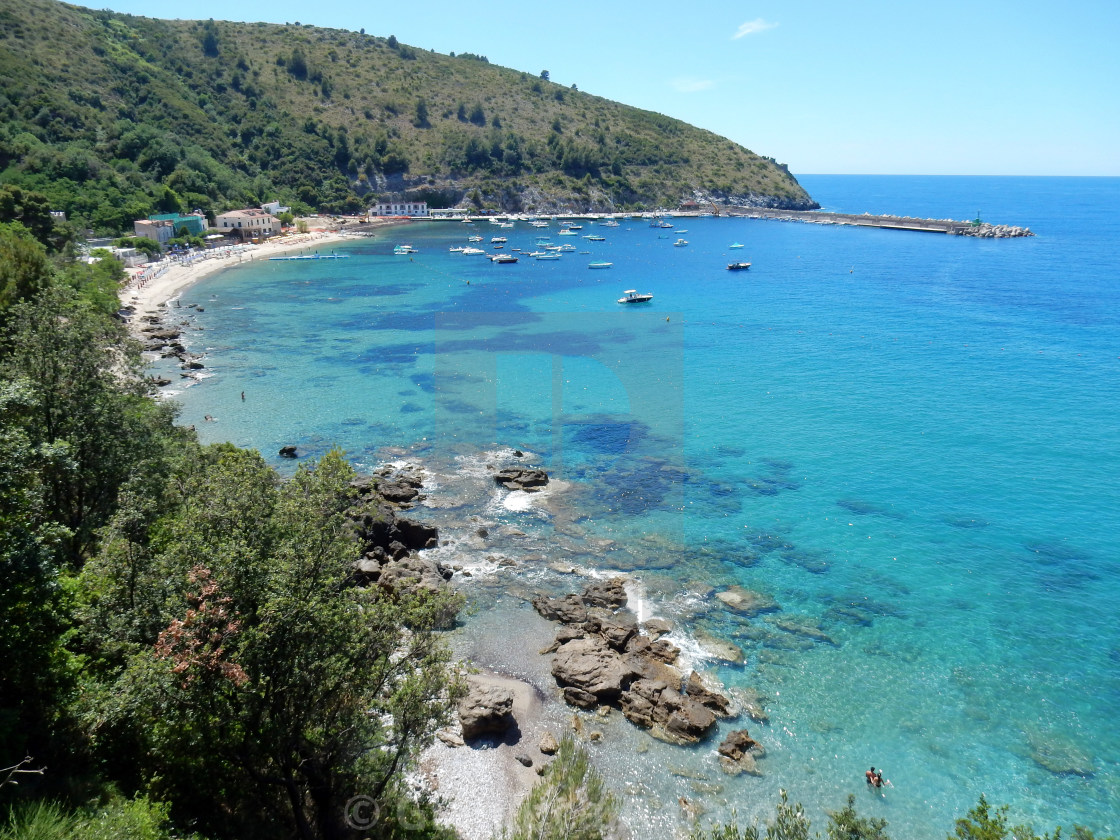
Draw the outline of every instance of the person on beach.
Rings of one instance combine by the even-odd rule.
[[[889,780],[884,780],[883,775],[881,769],[876,773],[874,785],[877,788],[881,788],[885,785],[889,785],[893,787]]]
[[[869,770],[865,772],[865,777],[866,781],[869,786],[874,786],[876,777],[875,772],[875,767],[871,766]]]

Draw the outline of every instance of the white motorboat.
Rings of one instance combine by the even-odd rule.
[[[623,296],[616,301],[619,303],[639,303],[651,301],[653,297],[652,293],[640,293],[635,290],[626,290]]]

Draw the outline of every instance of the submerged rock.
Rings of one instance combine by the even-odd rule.
[[[750,616],[766,612],[776,611],[781,608],[771,596],[733,584],[725,590],[716,593],[716,598],[726,607],[741,614]]]

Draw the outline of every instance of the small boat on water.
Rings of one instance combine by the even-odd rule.
[[[491,243],[501,243],[503,244],[508,242],[508,238],[500,236],[496,236],[491,238]]]
[[[473,235],[468,238],[468,242],[483,242],[482,237],[478,235]]]
[[[616,301],[619,303],[639,303],[651,301],[653,297],[652,293],[640,293],[635,290],[626,290],[623,296]]]
[[[454,246],[449,248],[449,252],[454,253],[460,253],[465,252],[466,248],[462,246]]]
[[[729,249],[740,249],[744,247],[744,245],[740,243],[736,242],[733,242],[729,247]]]
[[[538,253],[534,253],[535,258],[539,260],[560,260],[560,254],[555,252],[548,253],[546,252],[542,252]]]
[[[572,252],[576,251],[576,247],[573,245],[565,243],[555,247],[550,250],[555,250],[561,252]]]
[[[688,229],[678,229],[674,231],[674,233],[680,235],[688,233]]]
[[[675,247],[683,247],[689,245],[688,241],[682,238],[679,238],[673,243]]]
[[[574,236],[579,235],[573,229],[569,228],[564,228],[557,233],[562,236]]]
[[[586,235],[582,237],[590,241],[606,241],[605,237],[598,235]]]
[[[465,255],[481,255],[487,253],[482,249],[470,247],[467,247],[461,252]]]
[[[727,265],[727,269],[732,271],[737,270],[749,270],[751,263],[747,262],[732,262]]]
[[[419,251],[409,244],[401,244],[394,247],[393,251],[394,255],[407,255],[419,253]]]
[[[497,254],[490,257],[491,262],[501,264],[518,262],[518,257],[507,253]]]
[[[605,261],[591,261],[588,266],[591,269],[608,269],[612,267],[613,263]]]

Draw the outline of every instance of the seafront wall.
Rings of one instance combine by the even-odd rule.
[[[889,215],[847,214],[819,211],[804,211],[727,208],[724,212],[731,216],[824,224],[835,224],[938,233],[989,238],[1007,238],[1031,236],[1035,235],[1029,228],[942,219],[927,219]]]
[[[927,219],[889,215],[847,214],[822,211],[805,211],[751,208],[723,207],[718,214],[725,217],[767,219],[823,224],[834,224],[948,234],[986,238],[1010,238],[1036,236],[1029,228],[945,219]],[[565,213],[538,217],[562,220],[595,220],[622,215],[629,219],[629,214],[581,213]],[[510,219],[539,218],[535,215],[502,214],[493,216],[469,216],[464,219],[471,221],[499,221]],[[706,213],[676,211],[656,214],[657,218],[688,218],[712,214]],[[365,224],[360,223],[346,229],[347,234],[370,235],[377,222]],[[462,222],[464,217],[433,217],[396,220],[401,222],[427,221]],[[651,213],[632,214],[646,218],[656,216]]]

